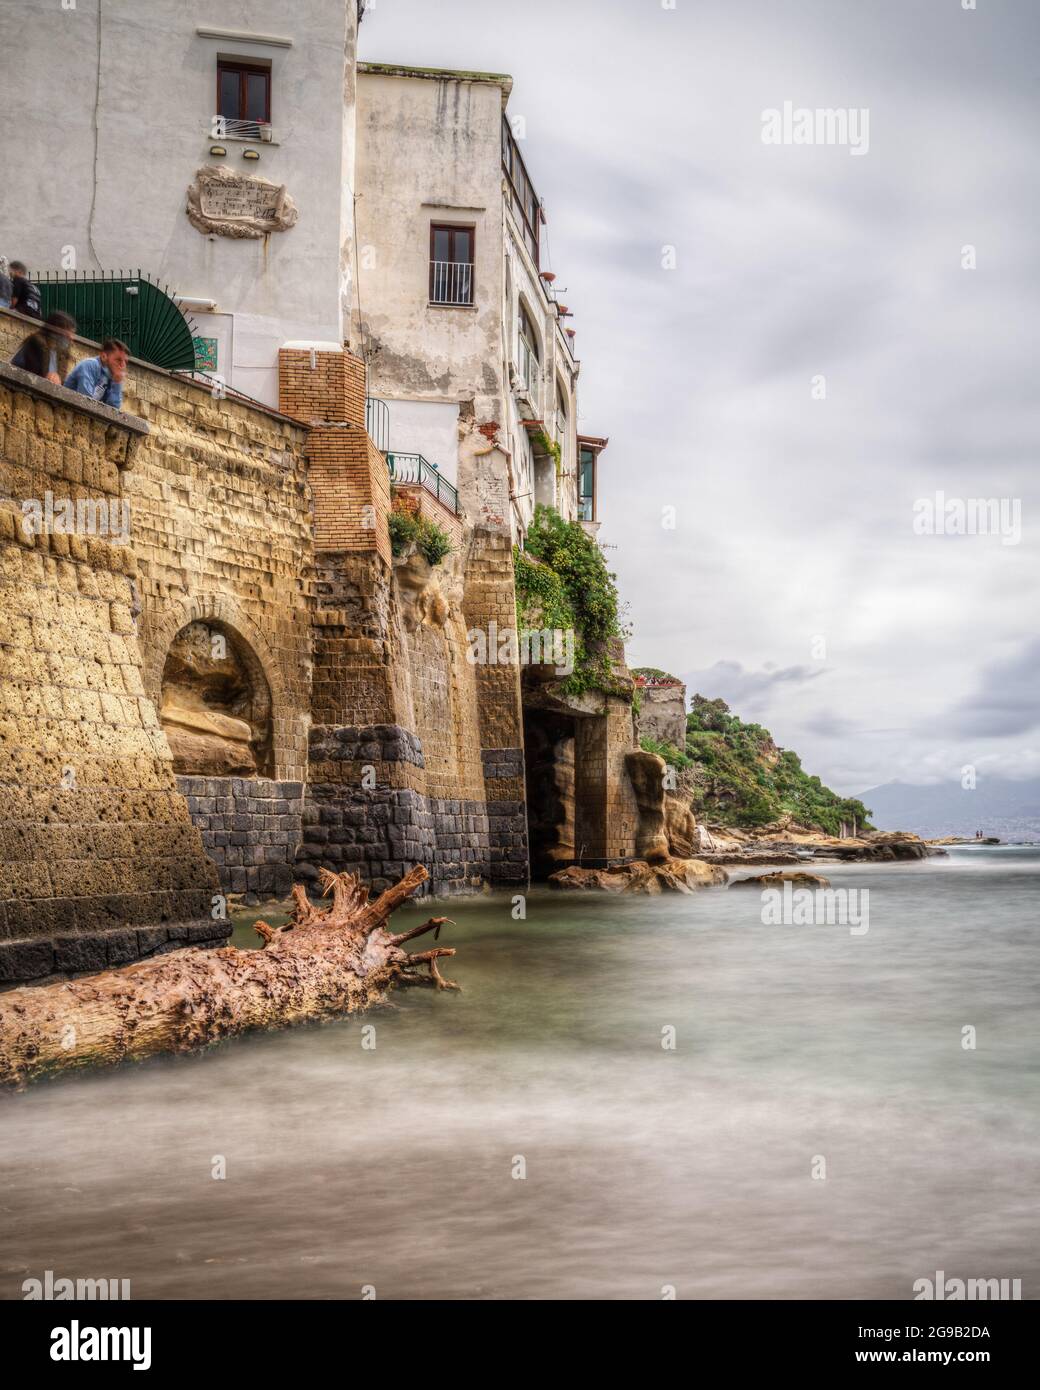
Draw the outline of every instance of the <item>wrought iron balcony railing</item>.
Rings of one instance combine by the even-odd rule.
[[[464,306],[473,304],[473,264],[430,260],[430,301],[435,304]]]
[[[386,454],[389,449],[390,431],[389,408],[387,402],[378,398],[366,397],[366,431],[381,453]]]
[[[455,515],[459,514],[457,489],[446,479],[442,477],[436,467],[419,454],[406,454],[389,452],[387,458],[391,481],[397,484],[422,486]]]

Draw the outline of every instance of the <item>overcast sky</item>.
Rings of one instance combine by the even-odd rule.
[[[612,440],[601,464],[602,535],[634,628],[629,663],[663,666],[767,728],[835,788],[848,794],[888,780],[925,781],[957,777],[965,763],[1017,777],[1040,774],[1037,506],[1038,391],[1037,48],[1040,6],[1029,0],[902,0],[673,0],[439,0],[375,0],[360,30],[362,59],[505,71],[515,77],[509,112],[526,117],[525,159],[548,216],[549,257],[578,330],[580,429]],[[915,535],[914,502],[943,491],[947,498],[1014,498],[1021,507],[1021,537]],[[793,107],[869,110],[869,148],[763,144],[763,110]],[[962,269],[964,246],[976,247],[977,269]],[[826,377],[826,399],[813,399],[815,376]],[[661,525],[664,507],[675,508],[675,529]]]

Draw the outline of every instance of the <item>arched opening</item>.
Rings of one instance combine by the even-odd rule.
[[[554,423],[554,438],[561,446],[564,464],[568,463],[568,454],[567,441],[569,412],[568,407],[568,393],[561,379],[557,377],[556,386]]]
[[[173,754],[175,772],[186,776],[273,776],[272,703],[270,687],[258,658],[242,637],[227,625],[213,621],[194,621],[180,630],[169,648],[162,676],[160,718]]]
[[[539,391],[541,367],[541,344],[539,335],[525,301],[521,295],[518,307],[517,332],[517,369],[522,388],[527,391],[536,403]]]
[[[575,760],[576,718],[536,708],[524,707],[524,751],[530,861],[532,877],[540,879],[575,862]]]

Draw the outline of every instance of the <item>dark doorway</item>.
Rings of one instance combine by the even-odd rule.
[[[525,709],[524,715],[525,767],[529,841],[532,878],[543,878],[575,861],[575,718],[539,709]]]

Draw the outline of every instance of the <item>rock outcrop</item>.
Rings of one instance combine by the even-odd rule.
[[[221,776],[255,776],[257,772],[256,758],[251,745],[253,730],[246,721],[201,707],[192,707],[182,702],[189,698],[184,692],[166,689],[161,712],[161,721],[169,743],[176,771],[184,775]]]
[[[640,739],[649,738],[682,750],[686,739],[686,687],[680,680],[665,673],[657,673],[644,668],[634,671],[640,693],[640,708],[637,717],[637,735]]]
[[[653,864],[640,859],[611,869],[588,869],[573,865],[550,876],[548,882],[554,888],[562,890],[590,890],[618,894],[658,895],[666,891],[690,893],[700,888],[725,884],[729,878],[723,870],[696,859],[679,859],[668,857]]]
[[[826,854],[843,861],[870,862],[902,861],[922,859],[934,854],[941,854],[945,852],[931,848],[918,836],[910,832],[873,832],[856,840],[840,840],[832,842],[826,849]]]
[[[865,862],[892,862],[916,860],[945,853],[943,849],[933,847],[911,832],[867,832],[857,837],[839,838],[792,824],[784,827],[763,827],[756,835],[730,828],[713,833],[714,851],[700,851],[707,862],[732,866],[778,865],[810,861]]]
[[[639,817],[636,835],[635,852],[638,859],[644,859],[651,863],[660,862],[670,857],[669,839],[665,829],[665,779],[667,765],[662,757],[640,749],[626,753],[625,766],[633,789]]]
[[[782,871],[774,873],[752,876],[735,880],[730,884],[730,888],[743,887],[752,887],[757,889],[781,887],[786,883],[791,883],[794,887],[814,889],[831,887],[829,880],[824,876],[805,871]]]
[[[697,856],[700,850],[704,847],[695,816],[686,800],[672,792],[665,795],[664,813],[665,831],[671,856],[679,858],[692,858]]]

